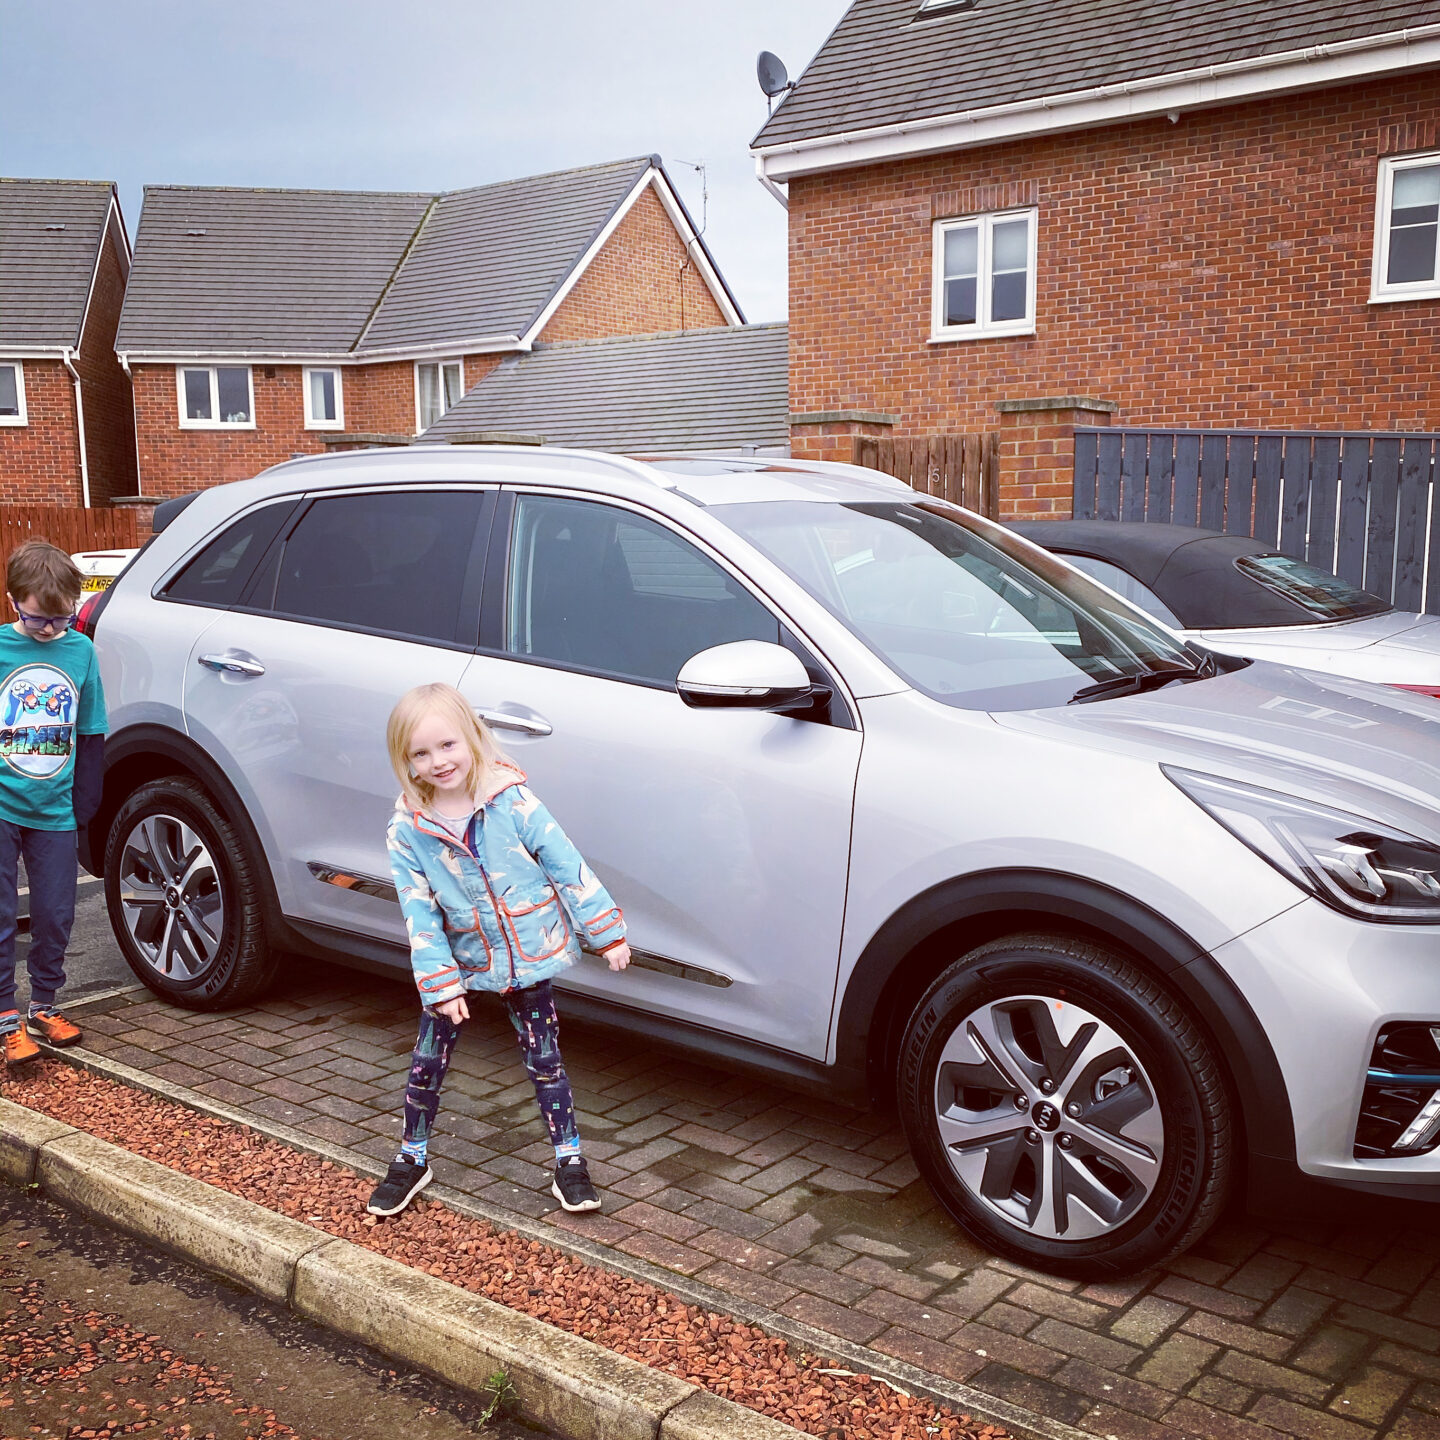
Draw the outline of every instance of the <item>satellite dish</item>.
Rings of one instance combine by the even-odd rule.
[[[761,90],[771,99],[791,88],[786,67],[777,55],[769,51],[761,51],[757,60],[757,76]]]

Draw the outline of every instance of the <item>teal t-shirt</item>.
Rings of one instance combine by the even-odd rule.
[[[77,828],[72,797],[76,735],[105,734],[107,718],[97,659],[92,642],[74,629],[49,642],[32,639],[9,624],[0,626],[0,774],[0,818],[30,829],[61,831]]]

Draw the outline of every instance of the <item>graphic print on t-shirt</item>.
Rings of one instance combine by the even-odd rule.
[[[49,778],[63,769],[73,750],[75,694],[73,684],[65,672],[41,662],[21,666],[0,683],[0,756],[12,770],[33,778]]]

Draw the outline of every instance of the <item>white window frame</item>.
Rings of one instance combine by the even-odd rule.
[[[415,434],[420,435],[428,426],[423,421],[421,411],[420,370],[426,366],[435,366],[440,384],[440,393],[443,401],[444,388],[443,381],[443,371],[445,367],[453,365],[459,368],[459,393],[462,399],[465,393],[465,376],[463,355],[436,360],[415,361],[414,368],[415,416],[416,420]],[[442,409],[437,419],[441,418],[448,410]]]
[[[303,404],[306,430],[340,431],[344,428],[343,369],[336,366],[318,366],[302,368]],[[334,376],[336,418],[331,420],[316,417],[312,411],[312,398],[311,375],[318,373],[328,373]]]
[[[1440,255],[1437,255],[1436,275],[1431,281],[1390,284],[1386,279],[1389,257],[1392,201],[1395,173],[1408,169],[1440,165],[1440,151],[1422,154],[1382,158],[1379,163],[1377,185],[1376,223],[1373,246],[1371,303],[1392,303],[1417,299],[1440,298]]]
[[[25,394],[23,364],[18,360],[0,360],[0,366],[13,368],[16,378],[17,403],[19,412],[17,416],[0,416],[0,426],[23,427],[28,425],[28,416]]]
[[[179,428],[199,430],[252,430],[256,428],[255,416],[253,366],[218,362],[209,364],[197,363],[176,365],[177,400]],[[247,376],[249,421],[228,421],[218,418],[203,420],[189,418],[186,413],[185,374],[192,371],[209,371],[211,417],[218,417],[218,372],[220,368],[244,370]]]
[[[1018,209],[959,217],[949,217],[934,222],[932,240],[932,310],[931,343],[937,343],[995,337],[1032,335],[1036,330],[1038,210],[1033,206]],[[994,225],[1023,218],[1028,222],[1026,312],[1020,319],[995,323],[988,319],[992,290],[992,240]],[[945,306],[944,240],[950,230],[977,226],[979,230],[977,289],[977,320],[970,325],[948,325],[944,324]]]

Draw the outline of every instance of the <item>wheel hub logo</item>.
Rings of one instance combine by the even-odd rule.
[[[1058,1128],[1060,1123],[1060,1113],[1056,1107],[1048,1103],[1042,1103],[1034,1108],[1032,1112],[1032,1124],[1039,1130],[1043,1132],[1052,1132]]]

